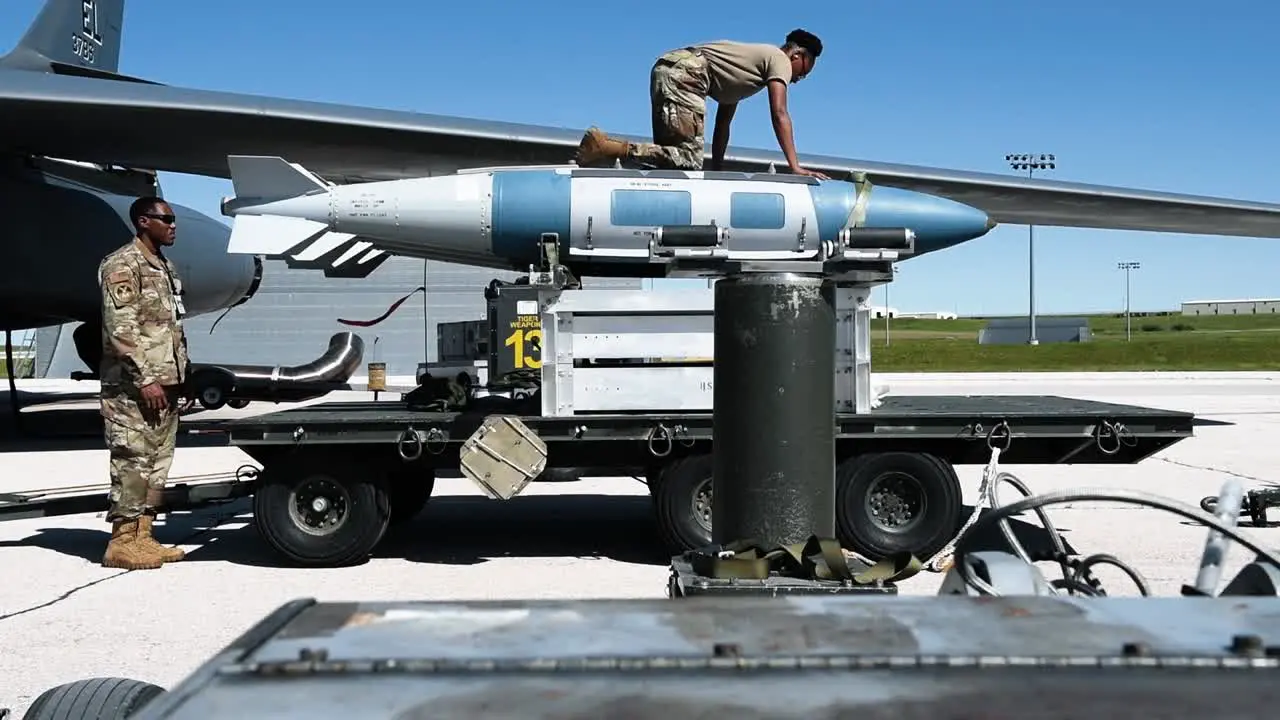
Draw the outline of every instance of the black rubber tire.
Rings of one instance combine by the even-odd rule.
[[[234,378],[221,369],[206,368],[195,373],[191,379],[196,391],[195,395],[200,405],[207,410],[216,410],[226,405],[234,386]]]
[[[226,402],[227,406],[233,409],[243,409],[251,403],[248,399],[240,398],[231,399]]]
[[[910,552],[922,561],[930,558],[950,542],[964,521],[963,493],[957,474],[949,463],[931,454],[902,452],[860,454],[841,463],[836,470],[836,525],[838,538],[845,547],[873,561],[897,552]],[[915,525],[902,532],[893,532],[877,525],[866,510],[866,498],[874,480],[887,473],[902,473],[914,479],[923,493],[925,501],[923,518]]]
[[[218,410],[226,404],[226,396],[225,389],[217,384],[209,384],[201,388],[200,393],[198,397],[200,405],[207,410]]]
[[[86,679],[60,685],[46,690],[37,697],[23,716],[23,720],[119,720],[130,717],[147,703],[165,692],[164,688],[153,684],[126,678],[106,677]]]
[[[668,551],[674,556],[692,549],[704,547],[712,543],[712,535],[709,527],[704,527],[695,517],[694,497],[699,488],[705,481],[709,493],[713,470],[713,455],[704,454],[680,458],[670,463],[662,470],[655,488],[651,490],[655,503],[655,508],[660,536]]]
[[[388,491],[390,506],[390,515],[389,526],[393,527],[405,524],[417,516],[423,509],[429,500],[433,491],[435,480],[434,470],[410,466],[395,469],[388,477]],[[424,477],[424,473],[430,473]]]
[[[370,469],[357,461],[330,453],[311,451],[300,457],[287,455],[263,469],[253,501],[255,525],[259,533],[271,547],[294,563],[306,567],[342,567],[365,562],[386,533],[391,518],[391,506],[387,480],[383,473]],[[322,479],[341,486],[349,498],[344,522],[333,532],[325,535],[312,534],[301,529],[290,513],[295,488],[313,479]]]

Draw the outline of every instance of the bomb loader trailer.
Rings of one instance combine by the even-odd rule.
[[[249,417],[184,423],[183,433],[215,436],[253,457],[263,468],[232,480],[174,486],[169,493],[174,511],[252,496],[255,524],[269,544],[291,562],[313,566],[344,565],[366,559],[391,525],[413,517],[427,504],[438,472],[462,469],[497,496],[510,497],[532,479],[550,479],[544,468],[592,468],[597,473],[641,475],[648,482],[662,536],[673,555],[708,544],[712,540],[714,379],[715,297],[713,289],[655,293],[632,289],[581,289],[553,256],[556,242],[548,240],[548,261],[518,284],[492,283],[486,293],[485,348],[472,347],[466,402],[460,408],[437,390],[458,370],[437,362],[418,390],[395,402],[328,402]],[[831,362],[835,392],[836,534],[846,547],[873,560],[902,550],[927,558],[952,540],[965,515],[956,464],[985,464],[998,444],[1008,464],[1135,463],[1193,434],[1193,416],[1188,413],[1048,396],[891,396],[875,402],[870,381],[869,289],[892,279],[887,261],[905,248],[861,248],[861,273],[836,291],[836,351]],[[0,517],[26,517],[93,511],[106,507],[102,490],[92,494],[25,493],[0,498]],[[666,249],[671,262],[725,262],[695,238],[693,250]],[[523,437],[535,451],[516,462],[501,456]]]

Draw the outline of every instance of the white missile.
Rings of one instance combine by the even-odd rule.
[[[228,160],[236,196],[223,200],[222,214],[236,218],[229,251],[280,257],[315,256],[350,243],[366,243],[374,251],[492,267],[524,269],[540,261],[541,243],[556,237],[562,263],[589,267],[592,275],[652,274],[636,266],[653,260],[653,244],[719,248],[722,253],[742,260],[795,260],[819,257],[836,247],[920,254],[982,236],[994,225],[983,211],[943,198],[895,188],[782,174],[579,168],[575,166],[484,168],[438,176],[336,186],[279,157],[231,156]]]

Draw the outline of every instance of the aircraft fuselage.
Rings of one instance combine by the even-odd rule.
[[[85,339],[96,338],[100,327],[101,303],[97,272],[101,259],[134,236],[128,217],[129,205],[140,195],[159,194],[155,186],[147,187],[146,174],[111,171],[58,161],[11,158],[0,171],[0,212],[7,219],[3,230],[5,255],[0,265],[0,329],[20,330],[74,322],[84,323]],[[230,229],[220,222],[181,204],[170,203],[178,217],[177,242],[165,252],[175,263],[185,285],[184,303],[191,316],[226,308],[254,294],[262,275],[261,258],[227,253]],[[80,354],[89,367],[96,370],[96,357]]]

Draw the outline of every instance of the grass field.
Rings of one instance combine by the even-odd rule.
[[[873,370],[883,372],[1078,371],[1205,370],[1280,370],[1280,315],[1192,316],[1172,314],[1132,317],[1132,341],[1126,341],[1124,317],[1090,315],[1088,319],[1093,335],[1092,342],[1044,344],[1035,347],[1023,345],[978,345],[977,336],[988,321],[984,319],[931,320],[917,319],[889,320],[889,345],[885,345],[885,320],[872,320]]]

